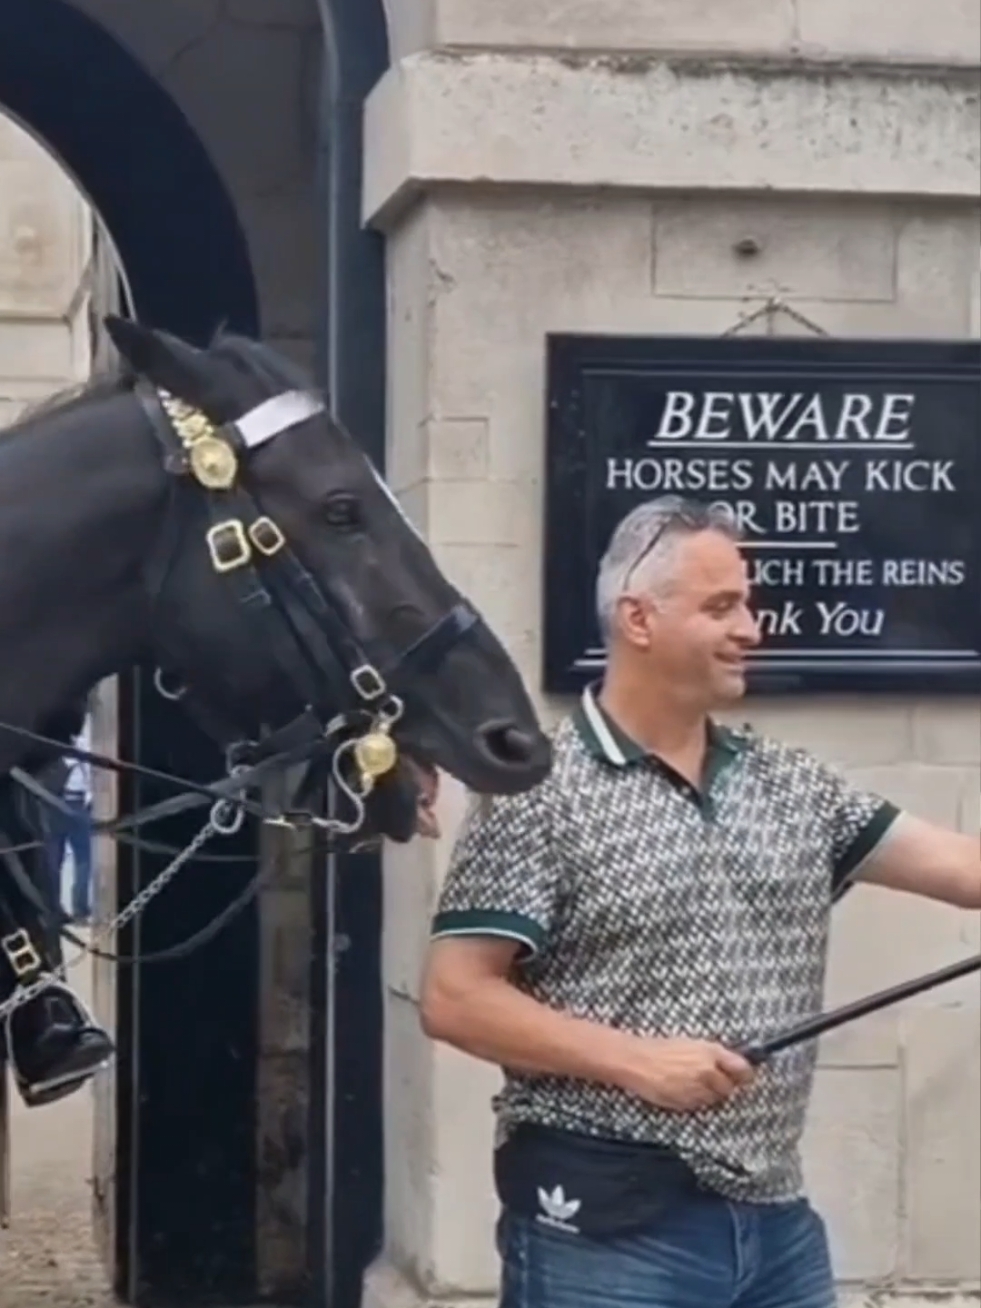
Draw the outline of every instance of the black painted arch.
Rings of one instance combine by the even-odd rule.
[[[0,0],[0,104],[36,134],[74,177],[99,212],[120,254],[140,319],[201,343],[222,323],[251,335],[259,334],[260,322],[256,289],[245,237],[232,201],[193,128],[167,92],[109,31],[63,0]]]

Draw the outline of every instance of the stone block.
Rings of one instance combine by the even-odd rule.
[[[499,0],[491,6],[479,0],[434,0],[433,38],[438,45],[499,47],[506,46],[600,50],[611,48],[621,51],[705,51],[774,52],[790,48],[794,32],[793,0],[647,0],[642,5],[629,0]]]
[[[859,885],[834,909],[826,997],[827,1007],[844,1004],[946,966],[977,950],[978,916],[919,897],[896,893],[877,887]],[[973,978],[904,1002],[904,1012],[917,1007],[930,1008],[938,1002],[951,1002],[971,989]],[[862,1037],[862,1026],[855,1026],[856,1038]]]
[[[749,722],[755,729],[793,746],[805,748],[833,767],[881,767],[903,763],[910,758],[911,746],[910,712],[908,701],[890,698],[863,698],[859,701],[848,697],[835,697],[815,705],[812,701],[749,699],[727,712],[726,719],[734,723]]]
[[[490,475],[490,441],[489,424],[485,418],[444,418],[431,420],[426,424],[427,464],[428,477],[443,482],[478,482]]]
[[[448,1293],[492,1294],[498,1274],[498,1262],[494,1245],[494,1226],[499,1212],[492,1182],[493,1117],[489,1103],[502,1084],[499,1069],[444,1046],[438,1046],[435,1054],[433,1111],[435,1147],[432,1160],[433,1228],[432,1258],[423,1284],[441,1301]]]
[[[430,526],[430,506],[429,483],[419,482],[397,492],[397,497],[403,511],[415,529],[428,541]]]
[[[433,1101],[434,1047],[421,1030],[416,1004],[390,992],[386,993],[384,1092],[385,1116],[385,1219],[386,1247],[401,1267],[414,1268],[425,1264],[432,1241],[433,1173]]]
[[[870,1016],[857,1023],[844,1026],[825,1035],[820,1041],[819,1062],[821,1067],[845,1070],[859,1068],[898,1068],[900,1064],[899,1016],[894,1008]]]
[[[517,663],[531,690],[535,692],[540,682],[539,568],[537,554],[532,557],[526,549],[503,545],[481,546],[454,544],[434,546],[435,558],[453,583],[464,593],[470,596]]]
[[[961,1007],[935,1007],[928,1011],[915,1011],[905,1016],[905,1134],[903,1270],[911,1279],[961,1282],[981,1280],[981,1003],[981,990],[975,977],[973,1005]]]
[[[891,1276],[896,1271],[899,1242],[899,1161],[901,1145],[901,1082],[898,1069],[824,1070],[818,1072],[804,1144],[805,1171],[813,1202],[827,1222],[836,1274],[841,1280],[870,1281]]]
[[[767,198],[729,197],[722,200],[660,202],[654,210],[654,292],[679,297],[741,298],[778,296],[788,299],[891,302],[895,296],[896,221],[887,204],[842,204],[840,200],[812,199],[805,201]],[[756,253],[739,253],[743,242],[751,242]]]
[[[981,785],[976,777],[965,780],[962,784],[959,806],[958,819],[958,829],[964,833],[977,834],[981,825]]]
[[[429,217],[421,206],[409,215],[387,244],[387,327],[389,339],[397,342],[397,347],[389,350],[387,385],[386,477],[396,491],[422,481],[428,476],[426,421],[431,412],[430,367],[432,348],[431,313],[429,305]]]
[[[23,161],[9,160],[0,164],[0,316],[57,320],[66,316],[79,288],[86,267],[91,230],[90,211],[70,181],[50,158]]]
[[[45,384],[37,390],[39,394],[51,393],[76,379],[73,369],[74,347],[70,325],[59,321],[33,322],[29,331],[25,331],[22,323],[0,317],[0,386],[7,378]]]
[[[438,893],[435,851],[428,845],[415,840],[404,846],[388,846],[384,856],[386,914],[383,935],[383,964],[386,984],[399,996],[418,1001],[422,971],[430,937],[430,926]]]
[[[911,763],[898,767],[846,767],[845,774],[853,784],[890,801],[904,810],[930,821],[952,828],[957,826],[959,797],[962,783],[972,776],[972,770],[950,766]]]
[[[979,258],[979,232],[978,199],[976,195],[971,205],[942,205],[934,212],[907,213],[900,229],[896,257],[896,299],[906,321],[921,331],[931,324],[941,325],[952,336],[968,336],[970,325],[972,280]]]
[[[929,763],[963,765],[976,765],[981,763],[981,706],[975,698],[967,697],[953,701],[943,700],[919,701],[913,705],[911,713],[912,727],[912,750],[914,758]]]
[[[798,26],[801,53],[807,56],[876,58],[881,60],[976,65],[981,61],[981,22],[975,0],[940,0],[925,6],[921,0],[890,0],[887,22],[879,0],[797,0]]]
[[[2,169],[4,163],[14,160],[21,162],[28,161],[43,166],[46,160],[50,158],[46,149],[17,120],[0,113],[0,176],[3,176]]]
[[[540,482],[488,480],[481,481],[429,482],[428,539],[436,546],[451,545],[510,546],[531,545],[530,534],[540,525],[542,512]]]

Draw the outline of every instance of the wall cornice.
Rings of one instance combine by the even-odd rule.
[[[385,228],[418,193],[443,185],[568,187],[628,191],[739,191],[923,197],[977,201],[981,187],[981,101],[978,70],[931,66],[657,57],[634,53],[440,52],[411,55],[389,70],[367,100],[364,220]]]

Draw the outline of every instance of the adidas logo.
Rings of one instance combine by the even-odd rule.
[[[579,1228],[570,1221],[581,1209],[581,1200],[567,1200],[562,1186],[558,1184],[551,1193],[541,1188],[536,1191],[542,1212],[536,1215],[536,1220],[541,1223],[561,1230],[578,1233]]]

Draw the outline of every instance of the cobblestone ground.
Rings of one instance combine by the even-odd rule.
[[[93,1101],[90,1093],[80,1092],[59,1103],[29,1111],[24,1108],[15,1091],[11,1089],[12,1148],[12,1208],[9,1229],[0,1231],[0,1308],[110,1308],[113,1303],[92,1239],[91,1198]],[[86,999],[89,967],[81,963],[71,975]]]

